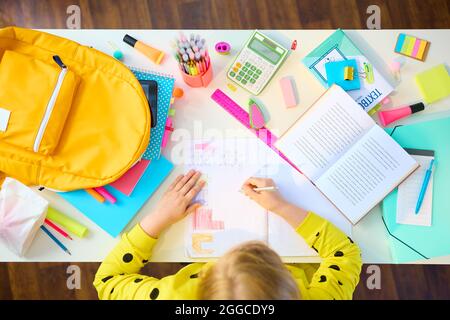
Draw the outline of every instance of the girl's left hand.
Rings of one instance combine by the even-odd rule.
[[[168,227],[196,210],[201,205],[197,203],[190,204],[191,202],[204,186],[205,182],[200,179],[201,173],[192,169],[185,175],[178,176],[165,193],[152,214],[148,215],[142,220],[140,224],[144,231],[152,237],[154,238],[158,238],[161,232]]]

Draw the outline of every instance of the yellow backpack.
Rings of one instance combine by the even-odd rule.
[[[66,39],[38,31],[13,27],[8,27],[0,30],[0,171],[27,184],[43,186],[51,189],[64,191],[105,185],[118,179],[142,156],[149,142],[151,117],[147,100],[140,83],[128,68],[108,55]]]

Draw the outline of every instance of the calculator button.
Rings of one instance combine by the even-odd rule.
[[[243,78],[242,77],[238,75],[236,78],[237,81],[239,81]]]
[[[248,71],[248,67],[247,69],[244,65],[244,67],[242,67],[242,69],[245,73],[246,72]]]
[[[242,78],[241,83],[245,85],[246,83],[247,85],[247,80],[243,79]]]
[[[254,72],[250,70],[248,72],[249,75],[252,75]]]
[[[253,71],[255,71],[257,68],[256,67],[252,65],[250,69]]]
[[[251,64],[248,62],[246,62],[245,65],[245,67],[249,68]]]
[[[263,72],[259,69],[258,68],[255,72],[259,75]]]
[[[250,78],[250,74],[249,76],[248,74],[244,76],[244,79],[248,80]]]
[[[238,68],[240,68],[242,66],[241,63],[237,62],[235,66]]]
[[[259,77],[259,75],[257,74],[253,74],[253,78],[256,79],[260,78]]]
[[[252,78],[248,81],[250,81],[250,83],[254,84],[256,82],[254,78]]]
[[[239,71],[239,74],[241,77],[245,75],[245,72],[241,71]]]
[[[237,74],[235,72],[231,71],[230,71],[229,75],[232,77],[233,77]]]

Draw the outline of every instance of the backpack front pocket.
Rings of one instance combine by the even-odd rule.
[[[47,155],[52,153],[57,146],[79,82],[79,78],[67,68],[58,56],[53,57],[54,62],[50,64],[17,52],[6,50],[0,64],[0,114],[4,115],[0,120],[0,141],[34,152]]]

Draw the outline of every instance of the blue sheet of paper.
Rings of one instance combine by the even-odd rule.
[[[117,237],[135,215],[158,188],[169,174],[173,168],[173,164],[162,156],[157,160],[152,160],[133,192],[129,197],[110,186],[105,187],[118,201],[114,204],[107,202],[101,203],[96,200],[84,190],[79,190],[68,192],[62,192],[58,194],[62,197],[95,223],[113,237]]]

